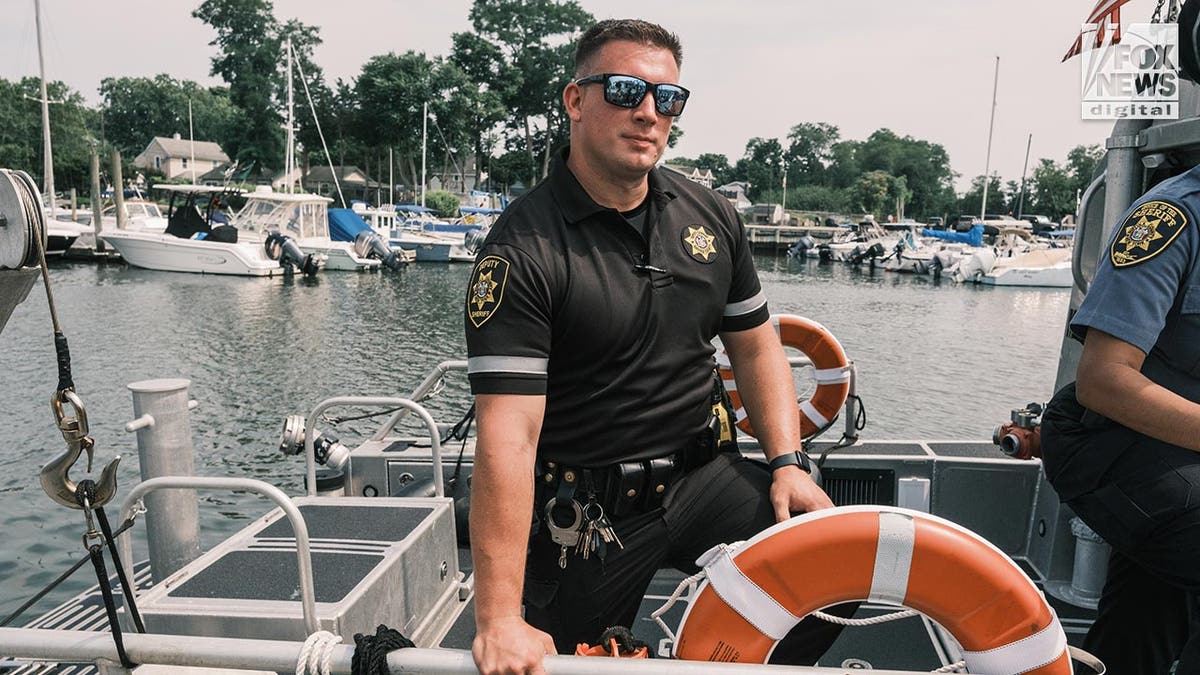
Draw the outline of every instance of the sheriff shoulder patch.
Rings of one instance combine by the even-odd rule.
[[[479,328],[493,316],[501,305],[505,284],[510,267],[510,262],[498,256],[489,255],[478,262],[471,279],[467,302],[466,314],[473,326]]]
[[[681,232],[682,243],[685,251],[694,259],[700,262],[707,263],[713,262],[717,253],[715,243],[716,237],[712,234],[702,225],[686,226]]]
[[[1120,228],[1110,247],[1110,259],[1115,267],[1120,268],[1139,264],[1153,258],[1172,244],[1188,223],[1187,217],[1179,206],[1168,201],[1154,200],[1140,205],[1130,214]]]

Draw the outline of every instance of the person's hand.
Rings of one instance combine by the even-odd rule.
[[[554,642],[550,635],[531,626],[518,616],[498,618],[478,627],[471,651],[480,675],[544,675],[542,661],[544,654],[556,654]]]
[[[833,504],[829,497],[812,479],[810,475],[798,466],[785,466],[774,471],[770,494],[770,499],[774,509],[777,522],[782,522],[790,518],[793,513],[804,513],[826,508],[832,508]]]

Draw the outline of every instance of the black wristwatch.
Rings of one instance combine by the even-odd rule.
[[[807,473],[813,474],[815,466],[808,454],[803,449],[789,453],[785,453],[770,460],[769,465],[772,472],[781,468],[794,465],[798,466]]]

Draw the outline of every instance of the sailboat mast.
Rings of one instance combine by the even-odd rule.
[[[426,202],[426,161],[427,139],[428,105],[427,102],[423,104],[422,145],[421,192],[421,200],[420,205],[425,208]]]
[[[992,135],[994,127],[994,123],[996,107],[996,100],[998,85],[998,75],[1000,58],[996,55],[993,94],[990,119],[989,124],[989,130],[983,182],[982,200],[980,214],[980,220],[985,219],[988,190],[990,179],[989,175],[990,167],[990,157],[992,145]]]
[[[190,152],[191,182],[193,186],[196,184],[196,170],[194,138],[193,115],[191,98],[189,97],[188,103],[189,121],[189,140]]]
[[[1031,147],[1032,137],[1032,132],[1028,137],[1026,153],[1022,173],[1020,188],[1020,194],[1017,213],[1017,218],[1020,219],[1023,214],[1023,206],[1025,197],[1026,177],[1029,156]]]
[[[290,38],[286,41],[287,59],[286,94],[287,98],[287,134],[285,162],[285,178],[287,182],[289,193],[294,193],[294,173],[295,169],[294,142],[294,106],[292,66],[293,58],[292,44]]]
[[[35,0],[35,20],[37,35],[38,56],[41,85],[40,91],[41,95],[42,117],[44,148],[44,192],[50,208],[51,217],[55,216],[56,207],[51,138],[50,130],[49,105],[44,60],[40,5],[40,0]]]

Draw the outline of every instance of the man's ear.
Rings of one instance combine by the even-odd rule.
[[[577,123],[581,120],[582,88],[574,82],[570,82],[565,87],[562,94],[563,105],[571,121]]]

